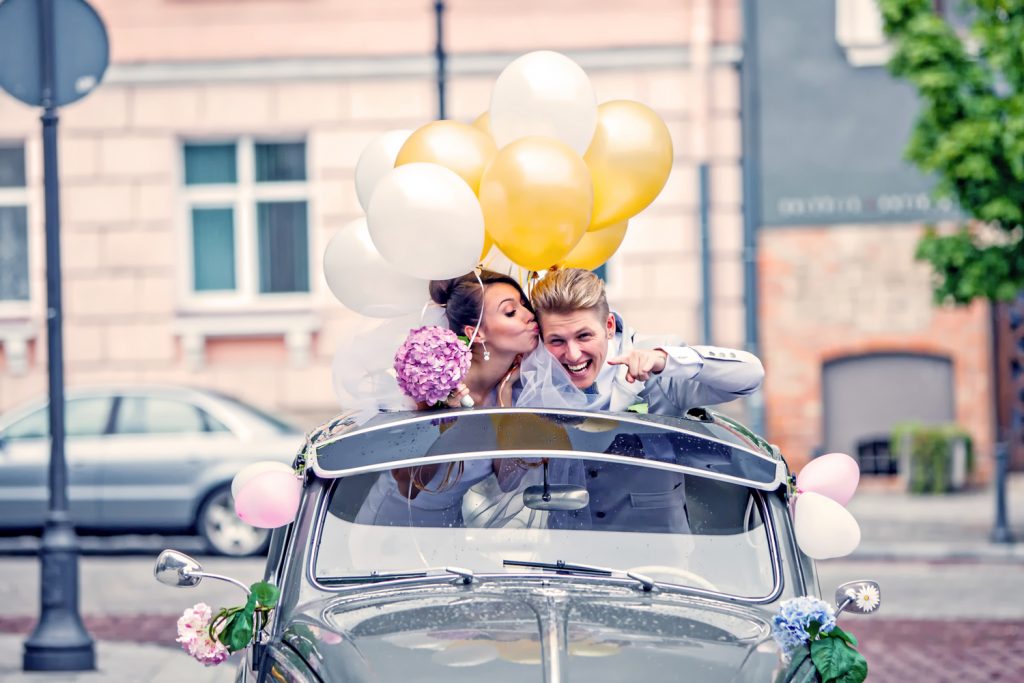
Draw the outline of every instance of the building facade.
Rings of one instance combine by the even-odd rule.
[[[69,385],[148,382],[196,384],[226,391],[304,424],[314,424],[342,409],[331,387],[331,361],[340,342],[369,324],[337,303],[325,286],[320,261],[330,235],[360,214],[352,174],[361,149],[375,136],[393,128],[413,129],[437,118],[434,4],[425,0],[263,0],[256,2],[160,0],[94,0],[111,36],[112,64],[101,88],[59,113],[66,372]],[[612,2],[453,2],[446,3],[445,31],[449,60],[447,114],[468,122],[488,108],[491,87],[501,69],[519,54],[542,48],[564,51],[586,68],[601,101],[622,98],[644,101],[667,121],[677,146],[674,170],[662,197],[636,220],[609,275],[615,304],[640,330],[696,338],[700,314],[697,163],[710,164],[720,344],[742,345],[740,141],[738,85],[738,8],[735,2],[645,0],[627,8]],[[41,152],[38,113],[0,93],[0,381],[0,410],[46,392],[45,289]]]
[[[338,345],[371,323],[338,304],[324,283],[320,259],[332,234],[360,214],[352,176],[360,152],[373,137],[390,129],[417,127],[437,118],[434,3],[423,0],[92,0],[111,33],[112,65],[101,88],[61,111],[60,154],[67,380],[70,385],[153,382],[218,388],[303,424],[314,425],[342,408],[332,389],[331,364]],[[760,353],[768,372],[763,394],[768,435],[797,467],[817,452],[856,449],[883,439],[893,424],[908,419],[957,422],[972,432],[980,454],[990,453],[994,416],[991,330],[988,308],[946,309],[932,306],[927,267],[912,261],[923,220],[955,218],[950,207],[932,204],[925,182],[899,160],[913,110],[913,95],[884,74],[885,47],[871,0],[801,1],[758,5],[762,178],[757,249]],[[744,268],[740,74],[742,22],[740,0],[491,0],[448,0],[444,22],[448,60],[447,115],[468,122],[487,109],[495,76],[516,56],[535,49],[562,50],[586,68],[601,101],[624,98],[646,102],[667,121],[675,144],[675,168],[661,197],[637,218],[607,272],[611,302],[641,333],[679,335],[689,341],[744,347]],[[41,149],[38,113],[0,93],[0,411],[46,391],[45,290]],[[702,329],[701,194],[710,230],[711,331]],[[708,168],[708,184],[702,193],[700,167]]]

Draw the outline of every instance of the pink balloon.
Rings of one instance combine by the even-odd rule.
[[[843,453],[829,453],[813,459],[801,470],[797,478],[797,487],[800,491],[817,493],[825,496],[845,506],[853,496],[859,482],[859,466],[853,458]]]
[[[279,471],[267,471],[253,477],[240,486],[235,499],[235,510],[238,517],[246,523],[259,528],[276,528],[287,524],[294,520],[297,513],[302,487],[302,481],[292,474]]]

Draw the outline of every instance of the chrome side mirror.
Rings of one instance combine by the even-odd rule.
[[[197,561],[185,554],[174,550],[166,549],[160,553],[154,566],[154,576],[161,583],[175,587],[191,587],[197,585],[202,580],[202,567]]]
[[[865,580],[843,583],[837,589],[835,594],[836,610],[837,616],[844,611],[860,614],[871,614],[879,609],[881,602],[881,593],[879,584],[875,581]]]
[[[154,576],[160,582],[173,587],[192,587],[198,584],[203,577],[224,581],[235,585],[249,595],[250,589],[246,585],[233,578],[221,575],[204,572],[198,562],[186,554],[170,549],[166,549],[160,553],[154,566]]]
[[[523,501],[525,506],[533,510],[556,511],[572,511],[581,509],[589,505],[589,493],[585,487],[572,485],[533,485],[526,488],[523,493]]]

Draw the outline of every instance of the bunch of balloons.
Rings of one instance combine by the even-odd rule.
[[[237,516],[243,521],[257,528],[277,528],[293,521],[297,513],[302,487],[302,481],[289,466],[277,461],[261,461],[249,465],[238,472],[232,482],[232,492]]]
[[[797,494],[793,510],[795,536],[799,546],[808,556],[819,560],[846,556],[855,550],[861,539],[860,527],[852,515],[844,507],[854,495],[859,481],[859,468],[854,458],[842,453],[830,453],[814,459],[801,470],[796,479]]]
[[[637,101],[617,100],[598,104],[591,82],[581,67],[563,54],[543,50],[521,56],[506,67],[495,82],[489,109],[471,124],[450,120],[433,121],[414,131],[390,131],[373,140],[361,154],[354,173],[357,197],[367,215],[342,228],[329,242],[324,258],[325,275],[332,293],[349,308],[368,317],[392,318],[419,310],[426,298],[428,280],[461,276],[480,264],[506,271],[511,266],[538,272],[554,266],[594,269],[610,259],[624,239],[629,219],[649,205],[665,186],[673,162],[673,147],[667,126],[655,112]]]

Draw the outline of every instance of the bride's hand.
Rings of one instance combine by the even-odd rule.
[[[465,397],[470,397],[470,393],[468,388],[465,384],[460,382],[446,400],[445,403],[448,407],[456,408],[471,407],[472,403],[468,406],[464,405],[463,401]]]

